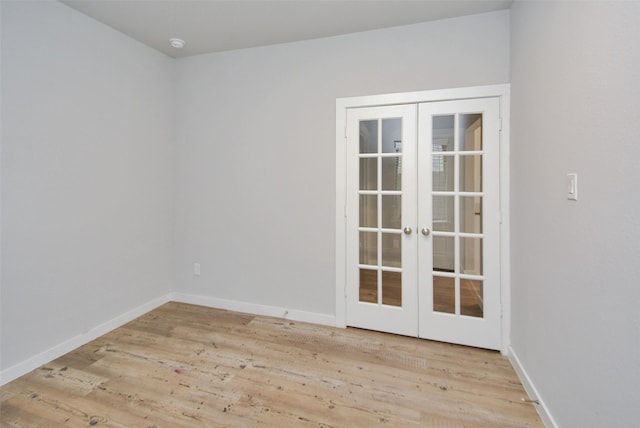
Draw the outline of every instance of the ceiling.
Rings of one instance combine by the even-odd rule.
[[[225,0],[60,0],[65,4],[155,49],[175,58],[200,54],[312,39],[487,12],[510,8],[511,0],[332,0]],[[183,49],[175,49],[169,45],[169,38],[181,38],[187,43]]]

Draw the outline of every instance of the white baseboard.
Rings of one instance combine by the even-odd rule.
[[[93,328],[86,332],[78,335],[4,370],[0,371],[0,386],[28,373],[33,370],[101,336],[170,301],[174,301],[259,315],[269,316],[323,325],[336,326],[336,316],[244,302],[180,293],[169,293],[165,295],[148,302]]]
[[[336,317],[332,315],[323,314],[280,307],[264,305],[246,302],[216,298],[205,296],[180,293],[171,293],[171,300],[173,301],[198,305],[258,315],[269,316],[297,321],[336,327]]]
[[[77,348],[100,336],[105,334],[170,301],[171,294],[167,294],[143,304],[91,329],[84,333],[78,335],[67,340],[6,369],[0,372],[0,386],[5,384]]]
[[[516,373],[524,387],[528,395],[531,400],[537,400],[539,404],[533,404],[535,407],[545,426],[549,428],[559,428],[552,416],[527,373],[512,347],[509,347],[508,358]]]

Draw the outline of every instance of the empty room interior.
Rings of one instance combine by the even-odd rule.
[[[0,426],[458,426],[632,427],[638,424],[637,386],[640,382],[640,167],[640,1],[156,1],[0,1],[1,37]]]

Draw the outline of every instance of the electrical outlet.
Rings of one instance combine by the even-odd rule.
[[[201,272],[201,268],[200,263],[194,263],[193,266],[193,274],[196,276],[200,276]]]

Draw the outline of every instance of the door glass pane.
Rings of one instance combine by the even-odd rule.
[[[483,281],[467,279],[460,279],[460,314],[475,317],[483,317]]]
[[[377,265],[378,263],[377,259],[378,249],[378,237],[376,232],[359,232],[360,237],[359,246],[359,254],[360,252],[359,262],[360,264],[371,265]]]
[[[478,151],[482,150],[482,114],[459,114],[459,137],[460,151]]]
[[[432,121],[433,129],[432,133],[433,137],[433,152],[439,152],[454,151],[454,115],[447,115],[445,116],[434,116]]]
[[[397,157],[386,157],[382,158],[382,190],[401,190],[401,157]]]
[[[432,181],[433,191],[454,191],[454,157],[445,155],[434,154],[432,157]]]
[[[432,230],[437,231],[454,232],[454,196],[433,196],[433,205],[432,207],[433,221]]]
[[[401,195],[382,195],[382,228],[395,229],[401,229]]]
[[[482,192],[482,155],[470,155],[468,156],[460,156],[460,172],[459,181],[460,191],[465,192]]]
[[[460,238],[460,272],[466,274],[479,275],[483,275],[482,244],[482,238]]]
[[[360,134],[359,138],[360,142],[360,153],[378,153],[378,120],[369,120],[367,121],[360,121]]]
[[[401,239],[402,235],[398,234],[386,233],[382,233],[382,265],[389,267],[401,267]]]
[[[454,313],[456,304],[455,299],[455,279],[446,277],[433,276],[433,309],[435,312]]]
[[[382,153],[400,153],[402,150],[402,142],[401,138],[402,134],[402,122],[400,118],[396,118],[392,119],[382,119]]]
[[[360,182],[359,186],[360,190],[377,190],[377,158],[361,158],[359,164],[360,166],[359,177]]]
[[[361,227],[378,228],[378,223],[377,216],[378,218],[377,199],[378,199],[377,195],[360,195],[359,214],[359,226]]]
[[[361,269],[359,271],[359,301],[363,302],[376,303],[378,302],[377,278],[378,274],[377,270]]]
[[[464,196],[460,198],[460,231],[463,233],[482,233],[482,197],[477,196],[469,197]]]
[[[454,248],[455,243],[453,237],[433,236],[433,267],[434,271],[450,272],[454,272],[455,255]]]
[[[402,306],[402,274],[399,272],[392,272],[382,271],[382,303],[386,305],[398,306]]]

